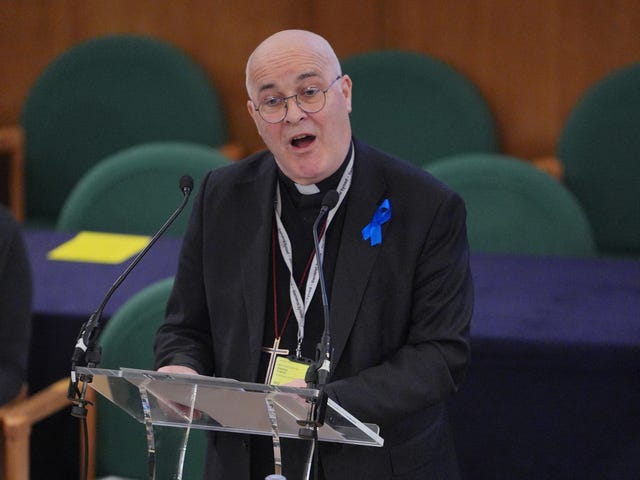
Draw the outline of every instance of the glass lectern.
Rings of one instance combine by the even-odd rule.
[[[90,386],[145,426],[147,441],[150,478],[155,478],[153,474],[159,453],[156,449],[154,427],[175,427],[182,430],[181,441],[175,449],[175,478],[180,480],[190,428],[272,436],[274,445],[275,471],[279,473],[279,438],[283,437],[304,439],[315,438],[319,441],[332,442],[369,446],[383,446],[383,440],[378,434],[378,426],[362,423],[330,399],[327,402],[322,425],[316,428],[310,427],[308,423],[311,407],[319,398],[320,390],[240,382],[231,379],[193,375],[164,373],[153,371],[123,368],[118,370],[78,367],[77,372],[92,379]]]

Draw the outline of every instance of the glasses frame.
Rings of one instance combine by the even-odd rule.
[[[308,114],[312,114],[320,112],[326,106],[326,95],[328,91],[337,81],[341,79],[344,75],[340,74],[324,89],[319,90],[323,95],[322,104],[317,110],[309,111],[302,106],[298,98],[299,93],[285,97],[281,97],[284,105],[282,117],[276,121],[272,121],[265,119],[260,109],[263,105],[261,104],[258,106],[251,100],[255,110],[266,123],[273,124],[277,124],[283,122],[287,115],[288,111],[288,102],[290,99],[294,99],[299,109]]]

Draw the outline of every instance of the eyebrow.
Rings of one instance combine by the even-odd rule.
[[[321,77],[320,73],[313,71],[309,71],[311,72],[306,72],[302,73],[297,77],[297,81],[301,81],[306,79],[308,78],[317,77]],[[260,92],[274,88],[276,88],[276,84],[274,83],[263,84],[259,89],[259,93]]]

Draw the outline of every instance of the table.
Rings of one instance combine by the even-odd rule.
[[[464,477],[470,480],[495,479],[568,479],[637,478],[640,471],[640,260],[578,259],[474,254],[471,261],[476,293],[475,309],[472,324],[472,362],[464,385],[450,401],[453,430]],[[30,373],[31,386],[41,387],[68,373],[70,357],[79,328],[100,303],[105,293],[127,265],[97,265],[47,261],[46,253],[73,235],[27,230],[26,237],[34,274],[34,335]],[[47,472],[61,472],[59,478],[77,478],[77,421],[66,415],[34,429],[32,456],[37,462],[48,451]],[[148,284],[175,274],[181,239],[162,238],[125,281],[104,309],[105,322],[125,300]],[[60,432],[76,445],[58,453]]]
[[[472,259],[476,298],[472,329],[472,360],[465,383],[449,404],[462,471],[466,479],[640,479],[640,261],[605,259],[569,259],[490,255],[474,255]]]

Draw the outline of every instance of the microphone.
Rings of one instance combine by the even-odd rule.
[[[309,366],[304,379],[308,388],[319,388],[318,398],[314,400],[307,414],[306,420],[296,420],[301,427],[298,432],[298,436],[312,441],[312,446],[305,467],[308,476],[311,466],[313,453],[317,439],[316,429],[324,424],[324,418],[327,401],[327,395],[322,387],[328,382],[331,366],[331,341],[329,319],[329,305],[322,259],[319,247],[318,232],[318,226],[327,213],[336,206],[339,200],[339,193],[335,190],[329,190],[323,197],[320,211],[313,225],[313,236],[320,283],[323,308],[324,327],[322,337],[316,348],[316,361]]]
[[[315,247],[316,256],[319,272],[319,278],[323,308],[324,328],[321,340],[317,347],[317,360],[316,364],[309,368],[305,381],[320,386],[324,385],[328,382],[331,364],[331,343],[329,319],[329,305],[324,273],[323,260],[320,253],[318,235],[318,225],[328,212],[336,206],[339,200],[339,193],[335,190],[329,190],[323,198],[320,211],[313,225],[313,236]]]
[[[97,343],[101,328],[100,323],[104,309],[113,294],[140,261],[180,214],[186,205],[193,188],[194,182],[192,177],[184,174],[179,181],[179,187],[184,196],[179,206],[151,239],[145,248],[141,251],[137,255],[125,270],[117,279],[110,288],[97,309],[82,326],[77,338],[71,361],[71,377],[69,386],[68,397],[75,405],[72,409],[72,415],[80,417],[86,416],[86,412],[84,395],[86,390],[87,379],[80,393],[77,388],[76,367],[81,366],[95,367],[99,364],[101,356],[100,348]],[[77,394],[80,398],[75,400]]]
[[[188,197],[193,189],[194,183],[193,178],[189,175],[184,175],[180,178],[179,183],[179,187],[184,196],[188,198]]]

